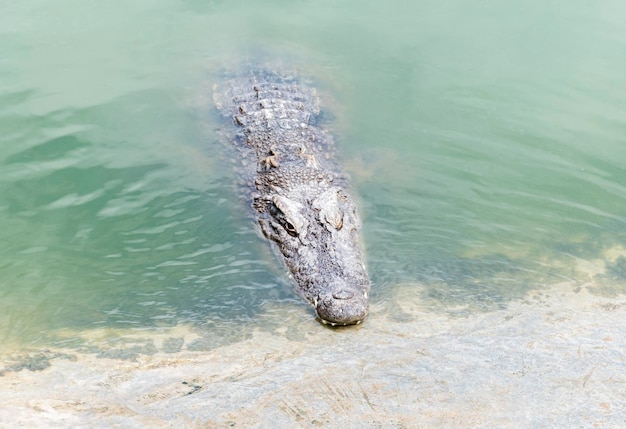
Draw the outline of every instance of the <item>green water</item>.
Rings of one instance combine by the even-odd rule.
[[[415,300],[427,300],[442,311],[464,302],[469,312],[497,308],[533,289],[559,281],[584,282],[574,268],[577,261],[601,259],[606,250],[626,245],[626,54],[626,4],[620,1],[587,2],[393,1],[181,1],[85,2],[65,0],[0,3],[0,342],[14,346],[81,345],[70,333],[101,328],[146,331],[186,324],[231,335],[260,317],[267,303],[283,302],[300,307],[304,323],[314,323],[312,311],[290,289],[289,283],[247,218],[236,189],[234,172],[224,157],[209,99],[211,85],[224,65],[253,61],[258,51],[280,63],[293,64],[317,80],[343,160],[360,201],[374,306],[383,306],[397,284],[415,284]],[[611,262],[598,293],[623,293],[626,265],[620,258]]]

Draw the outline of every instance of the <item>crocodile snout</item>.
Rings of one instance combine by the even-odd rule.
[[[364,320],[368,313],[369,305],[367,291],[349,288],[342,288],[319,296],[316,303],[316,311],[322,323],[334,326],[339,325],[343,325],[358,324]]]

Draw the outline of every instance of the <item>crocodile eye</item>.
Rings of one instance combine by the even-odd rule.
[[[292,223],[288,222],[285,223],[285,228],[288,233],[292,236],[295,237],[297,236],[297,232],[295,227]]]

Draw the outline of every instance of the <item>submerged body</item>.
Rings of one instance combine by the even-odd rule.
[[[251,198],[255,216],[265,237],[274,242],[289,269],[299,291],[315,308],[322,322],[334,325],[359,324],[367,315],[370,282],[365,268],[359,243],[360,221],[355,204],[347,191],[347,181],[331,157],[333,139],[322,129],[313,124],[319,112],[319,100],[314,90],[291,77],[265,72],[227,81],[214,94],[216,105],[223,115],[233,120],[236,128],[231,137],[241,149],[242,155],[251,167],[250,178]]]

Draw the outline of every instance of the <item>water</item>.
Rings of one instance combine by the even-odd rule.
[[[0,355],[7,356],[51,348],[128,360],[166,350],[208,351],[252,336],[255,328],[274,329],[291,319],[289,338],[301,340],[318,328],[312,311],[292,292],[290,284],[250,222],[237,195],[235,175],[215,129],[219,124],[210,106],[210,87],[223,68],[261,56],[295,66],[315,79],[345,166],[360,202],[369,272],[373,280],[371,330],[380,333],[375,319],[409,323],[412,308],[442,317],[482,317],[565,281],[573,292],[583,288],[598,298],[622,299],[626,276],[626,144],[626,41],[625,6],[622,1],[588,2],[453,2],[215,1],[109,2],[98,4],[70,1],[33,1],[0,4],[0,248]],[[193,332],[193,341],[178,342],[181,326]],[[166,345],[154,346],[152,340],[162,334]],[[410,310],[398,311],[398,297]]]

